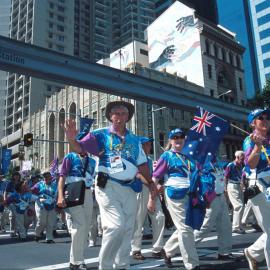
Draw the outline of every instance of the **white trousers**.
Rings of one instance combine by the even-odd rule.
[[[89,235],[89,241],[93,241],[95,243],[97,238],[98,232],[98,223],[97,219],[99,214],[99,207],[96,201],[96,199],[93,203],[93,208],[91,221]]]
[[[153,238],[153,252],[160,252],[163,247],[163,237],[165,222],[165,217],[162,210],[161,204],[159,198],[156,199],[156,208],[154,213],[150,213],[147,209],[147,205],[149,198],[149,190],[147,186],[143,184],[143,191],[137,194],[138,207],[135,226],[133,237],[131,244],[132,252],[141,250],[142,242],[142,229],[146,218],[148,213],[151,219],[152,224]]]
[[[254,225],[255,224],[257,224],[257,221],[254,214],[252,209],[252,205],[250,200],[248,200],[244,208],[244,210],[241,222],[243,223],[241,224],[245,224],[249,222],[250,223]]]
[[[270,209],[270,204],[266,199],[264,193],[257,194],[254,198],[250,199],[255,216],[259,224],[263,231],[263,233],[255,243],[249,247],[248,246],[248,251],[253,258],[258,262],[262,261],[265,257],[267,265],[267,268],[270,269],[270,215],[269,217]]]
[[[56,213],[55,209],[49,210],[43,209],[39,207],[37,203],[35,203],[35,207],[37,222],[35,230],[35,234],[39,237],[44,230],[45,228],[46,232],[46,240],[53,240],[53,231],[56,219]]]
[[[178,244],[183,260],[186,269],[190,269],[194,268],[199,265],[199,260],[197,252],[195,246],[195,242],[194,238],[193,229],[189,226],[185,224],[186,214],[186,205],[188,201],[188,195],[184,199],[178,200],[170,199],[167,194],[165,190],[165,196],[167,207],[169,211],[175,226],[176,230],[167,241],[165,244],[164,249],[168,257],[172,257],[176,253],[177,249],[176,243],[178,239]]]
[[[86,189],[85,192],[84,204],[66,209],[66,211],[70,216],[72,221],[70,229],[71,239],[70,259],[70,263],[77,265],[84,263],[84,254],[85,250],[88,246],[88,235],[90,228],[92,214],[93,204],[93,198],[92,194],[91,189]]]
[[[244,209],[243,194],[239,184],[228,183],[228,188],[227,186],[228,191],[228,195],[231,203],[233,206],[233,216],[232,229],[234,230],[238,229],[242,229],[242,225],[241,222]]]
[[[215,198],[212,202],[210,208],[206,210],[206,214],[204,219],[203,224],[200,230],[194,232],[196,244],[197,243],[204,239],[216,224],[216,228],[218,237],[218,253],[222,255],[226,255],[231,252],[232,244],[232,231],[227,202],[226,201],[224,194],[215,197]]]
[[[100,208],[101,220],[103,232],[102,244],[99,255],[99,269],[113,269],[113,265],[117,269],[123,268],[128,269],[130,264],[130,259],[129,259],[131,247],[131,241],[134,229],[137,207],[136,193],[131,188],[123,186],[118,183],[108,180],[105,188],[100,188],[96,186],[95,191],[96,198]]]
[[[34,216],[28,216],[27,214],[27,210],[25,210],[24,214],[17,213],[15,210],[15,219],[17,232],[19,233],[19,237],[22,239],[25,239],[27,235],[27,231],[29,227],[29,226],[32,222],[34,220]]]

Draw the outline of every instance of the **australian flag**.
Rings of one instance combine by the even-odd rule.
[[[218,149],[220,143],[225,134],[227,134],[229,127],[229,123],[225,120],[216,115],[209,112],[200,107],[199,107],[195,114],[192,124],[192,126],[188,132],[186,140],[182,153],[189,157],[189,158],[198,162],[202,166],[203,166],[212,161]]]

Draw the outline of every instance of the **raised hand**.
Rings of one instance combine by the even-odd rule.
[[[76,140],[76,135],[77,137],[78,132],[76,128],[76,122],[72,119],[68,119],[65,121],[65,125],[62,124],[61,126],[62,126],[64,130],[68,141],[72,141]]]

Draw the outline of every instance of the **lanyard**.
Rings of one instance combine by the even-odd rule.
[[[179,154],[175,152],[176,156],[182,161],[182,163],[186,165],[186,164],[182,158]],[[191,171],[191,167],[190,162],[191,161],[187,160],[187,164],[188,162],[187,166],[189,173]]]
[[[114,134],[111,134],[110,137],[110,151],[114,150],[113,149],[113,138]],[[124,147],[125,143],[125,139],[124,137],[122,141],[124,142],[120,142],[122,143],[118,145],[120,145],[119,148],[119,149],[121,152]]]

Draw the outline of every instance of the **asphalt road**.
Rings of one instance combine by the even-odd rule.
[[[48,244],[43,241],[36,243],[34,240],[34,232],[29,230],[29,239],[25,242],[21,242],[16,238],[10,238],[8,233],[0,234],[0,270],[22,270],[20,269],[37,270],[68,269],[69,261],[70,238],[65,231],[58,231],[58,236],[55,240],[56,244]],[[215,269],[222,270],[240,270],[249,269],[246,261],[243,255],[243,249],[251,244],[258,238],[260,234],[249,228],[246,234],[242,235],[237,234],[233,234],[233,254],[238,257],[236,261],[221,261],[217,260],[217,238],[214,231],[196,247],[200,258],[202,269],[209,270]],[[167,269],[164,264],[163,260],[158,260],[151,257],[151,240],[143,240],[143,248],[142,253],[146,256],[146,260],[142,261],[138,261],[131,259],[131,269]],[[98,269],[98,256],[101,239],[99,238],[96,246],[87,248],[86,255],[86,263],[89,269]],[[180,253],[172,259],[175,266],[173,269],[183,266]],[[259,270],[266,270],[267,268],[264,261],[260,266]],[[172,232],[167,230],[165,236],[165,241]]]

